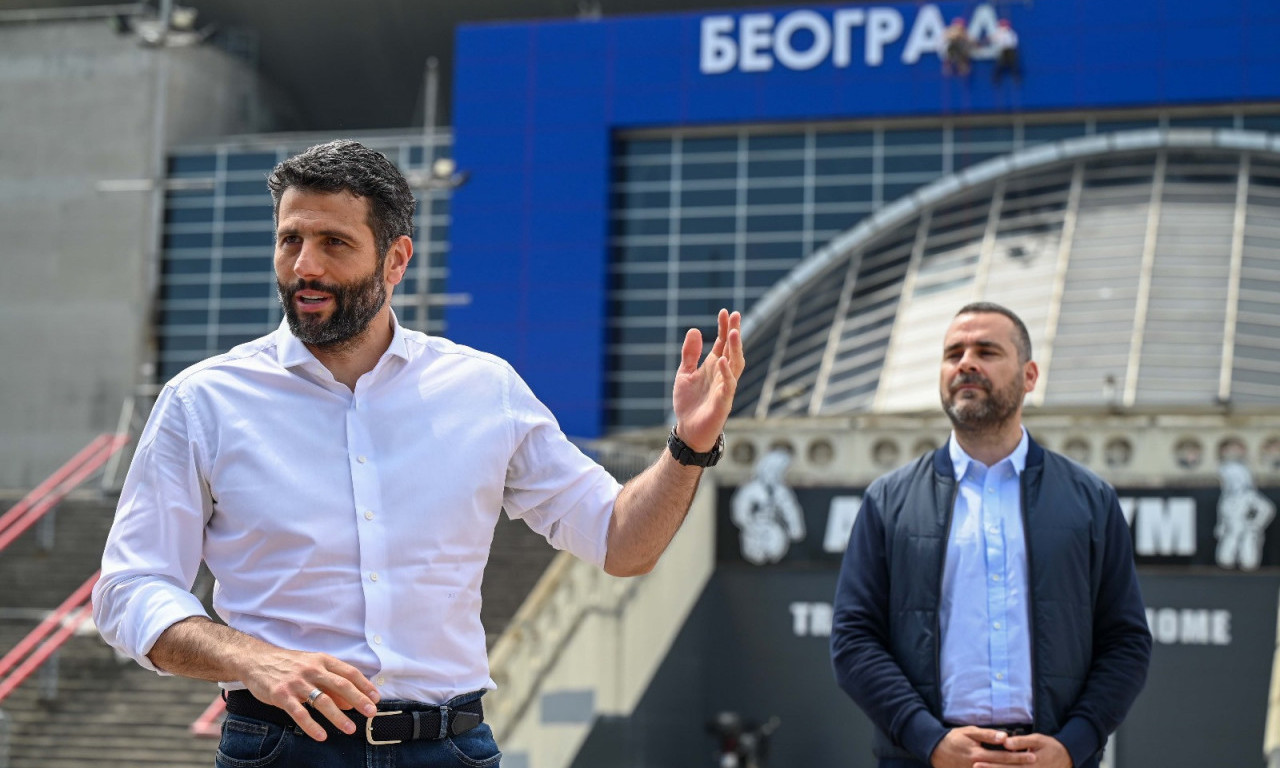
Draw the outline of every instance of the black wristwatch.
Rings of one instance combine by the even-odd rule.
[[[722,457],[725,444],[725,438],[722,432],[710,451],[704,452],[695,452],[677,435],[676,427],[673,426],[667,441],[667,445],[672,455],[677,462],[686,466],[711,467],[716,465]]]

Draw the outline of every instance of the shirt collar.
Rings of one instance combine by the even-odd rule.
[[[954,471],[954,475],[957,480],[963,479],[971,464],[981,464],[967,454],[959,444],[953,429],[949,441],[949,454]],[[1021,429],[1021,439],[1011,454],[1000,461],[997,465],[1008,462],[1017,475],[1021,475],[1025,468],[1029,447],[1029,437],[1024,425]]]
[[[287,319],[283,319],[275,332],[278,361],[283,368],[289,368],[311,364],[321,365],[306,345],[293,335],[288,326]],[[393,333],[393,337],[383,357],[390,356],[398,357],[405,360],[409,359],[406,331],[399,323],[393,308],[390,313]]]

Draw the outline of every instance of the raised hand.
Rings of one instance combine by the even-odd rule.
[[[730,412],[738,380],[745,367],[741,334],[741,313],[720,309],[717,337],[708,355],[699,366],[703,345],[701,333],[695,328],[687,332],[682,348],[681,361],[673,386],[673,408],[680,438],[696,452],[709,451],[717,441]]]

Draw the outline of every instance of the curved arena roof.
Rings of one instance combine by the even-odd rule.
[[[1026,321],[1043,375],[1029,405],[1104,407],[1208,407],[1227,403],[1280,405],[1280,135],[1241,131],[1153,129],[1070,140],[1001,157],[940,180],[884,208],[807,259],[763,297],[743,324],[750,366],[739,387],[735,414],[748,417],[912,412],[937,408],[937,369],[943,332],[955,311],[969,301],[990,300],[1009,306]]]

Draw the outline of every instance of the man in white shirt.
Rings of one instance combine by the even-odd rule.
[[[702,335],[688,331],[672,393],[676,425],[666,453],[624,487],[574,447],[511,366],[496,357],[400,327],[388,303],[412,256],[413,196],[403,177],[384,157],[352,141],[319,145],[278,165],[268,181],[276,208],[275,266],[286,322],[273,333],[191,367],[169,382],[157,400],[130,468],[94,592],[94,617],[106,641],[151,670],[224,683],[229,713],[218,755],[218,765],[361,766],[380,749],[401,765],[497,765],[500,757],[478,700],[491,687],[479,611],[481,580],[499,510],[523,520],[551,542],[621,577],[651,570],[686,515],[703,468],[720,458],[723,429],[744,364],[738,313],[719,312],[717,339],[701,366]],[[213,605],[227,626],[211,621],[189,590],[203,559],[218,580]]]

